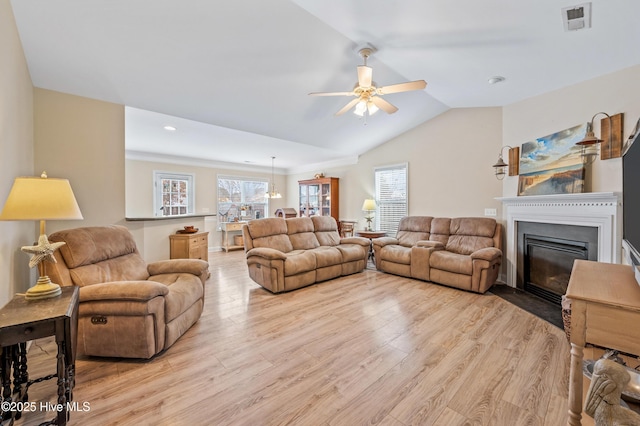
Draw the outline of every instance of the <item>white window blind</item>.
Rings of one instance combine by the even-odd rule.
[[[401,218],[408,215],[407,164],[397,165],[375,168],[375,182],[376,200],[378,209],[376,214],[377,218],[376,222],[378,230],[386,232],[390,236],[395,236],[397,232],[398,224]]]

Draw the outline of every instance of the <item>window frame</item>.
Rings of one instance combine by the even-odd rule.
[[[218,174],[216,177],[216,188],[217,192],[216,201],[216,210],[219,220],[222,221],[222,217],[226,215],[220,211],[220,180],[233,180],[243,182],[253,182],[265,184],[265,188],[264,195],[269,191],[270,180],[267,178],[252,176],[240,176],[234,175]],[[269,213],[270,209],[270,199],[265,196],[264,199],[264,216],[260,217],[270,217]],[[246,204],[263,204],[261,203],[251,203],[246,201],[246,195],[243,191],[244,187],[240,184],[241,192],[241,200],[235,203]],[[241,209],[238,213],[238,219],[245,220],[255,219],[255,211],[246,216],[241,216]]]
[[[387,235],[392,236],[396,235],[399,222],[401,218],[408,215],[409,207],[409,183],[408,162],[403,163],[374,167],[374,184],[375,198],[377,206],[376,213],[375,230],[387,232]],[[397,201],[385,200],[381,192],[380,183],[380,173],[389,172],[392,174],[404,171],[404,198],[399,202]],[[387,215],[388,219],[384,217],[386,215],[380,212],[391,205],[399,206],[403,205],[404,209],[399,212],[393,212]]]
[[[154,187],[153,196],[154,216],[159,217],[177,217],[191,215],[195,212],[195,173],[177,172],[173,172],[154,170],[153,173],[153,183]],[[186,205],[187,209],[187,212],[183,214],[163,214],[163,197],[162,180],[166,179],[175,180],[182,180],[187,181],[187,189],[186,193],[187,201]]]

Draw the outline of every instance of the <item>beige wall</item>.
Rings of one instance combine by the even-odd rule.
[[[374,197],[374,167],[404,163],[408,163],[409,205],[409,214],[452,217],[461,216],[484,216],[484,208],[499,208],[499,203],[493,198],[501,196],[502,185],[494,178],[492,166],[497,158],[502,129],[502,108],[464,108],[450,110],[431,120],[362,155],[354,166],[323,170],[326,176],[340,177],[340,218],[358,220],[358,228],[362,229],[365,223],[361,209],[364,199]],[[287,193],[294,194],[297,190],[297,179],[309,178],[309,174],[290,176]],[[297,207],[297,195],[289,203]]]
[[[39,172],[46,170],[49,177],[68,178],[85,220],[79,221],[51,221],[47,223],[47,234],[61,229],[108,224],[124,224],[125,211],[124,170],[124,106],[42,89],[35,89],[35,169]]]
[[[594,114],[601,111],[611,115],[624,112],[624,125],[623,138],[627,139],[640,115],[640,65],[567,87],[504,107],[503,145],[518,146],[527,141],[567,128],[590,121]],[[621,159],[598,160],[587,169],[591,176],[591,192],[618,192],[622,190]],[[503,196],[516,196],[518,177],[507,177],[504,181]],[[600,115],[596,118],[595,127],[596,135],[600,135],[599,121],[606,116]]]
[[[154,217],[153,194],[154,183],[153,176],[153,171],[194,174],[195,200],[195,209],[194,214],[216,214],[217,174],[218,170],[211,168],[145,161],[127,159],[125,163],[126,177],[126,217]]]
[[[16,176],[33,175],[33,88],[9,0],[0,0],[0,209],[4,204]],[[0,222],[0,307],[9,301],[16,292],[24,292],[31,284],[35,283],[35,273],[28,268],[29,256],[19,250],[21,246],[30,245],[37,237],[37,225],[32,222],[17,222]]]
[[[127,159],[125,163],[126,175],[126,207],[127,217],[133,218],[140,217],[147,218],[154,217],[153,206],[153,171],[163,171],[183,173],[193,173],[195,177],[195,215],[215,215],[217,211],[217,175],[265,178],[270,179],[271,173],[239,171],[210,167],[203,167]],[[209,244],[210,250],[219,250],[222,245],[222,234],[219,228],[216,215],[205,218],[183,218],[127,222],[127,226],[133,231],[140,249],[147,261],[154,261],[169,258],[170,253],[168,236],[180,229],[185,225],[193,225],[202,230],[209,232]],[[268,213],[272,216],[276,209],[287,206],[286,192],[281,200],[271,200]],[[276,184],[277,188],[284,188],[286,178],[281,175],[275,175]]]

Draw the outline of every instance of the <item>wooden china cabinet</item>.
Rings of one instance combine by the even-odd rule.
[[[301,217],[314,215],[331,216],[338,222],[339,220],[339,178],[331,177],[312,179],[298,181],[299,185],[299,211]]]

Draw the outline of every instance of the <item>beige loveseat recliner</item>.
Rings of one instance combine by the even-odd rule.
[[[316,216],[295,218],[268,218],[249,221],[242,229],[250,278],[273,293],[288,291],[341,276],[363,271],[366,266],[370,240],[360,237],[340,238],[335,219],[329,216]]]
[[[409,216],[400,220],[396,237],[381,237],[373,240],[376,268],[381,271],[403,276],[415,278],[475,292],[484,293],[494,284],[499,272],[502,258],[502,237],[501,226],[493,218],[437,218],[425,216]]]
[[[169,347],[201,317],[204,301],[204,283],[208,276],[208,262],[195,259],[164,260],[146,265],[138,251],[133,237],[125,226],[107,226],[78,228],[56,232],[49,236],[50,242],[66,242],[55,254],[57,263],[45,262],[46,272],[53,281],[63,286],[79,285],[78,353],[92,356],[135,358],[149,358]]]

